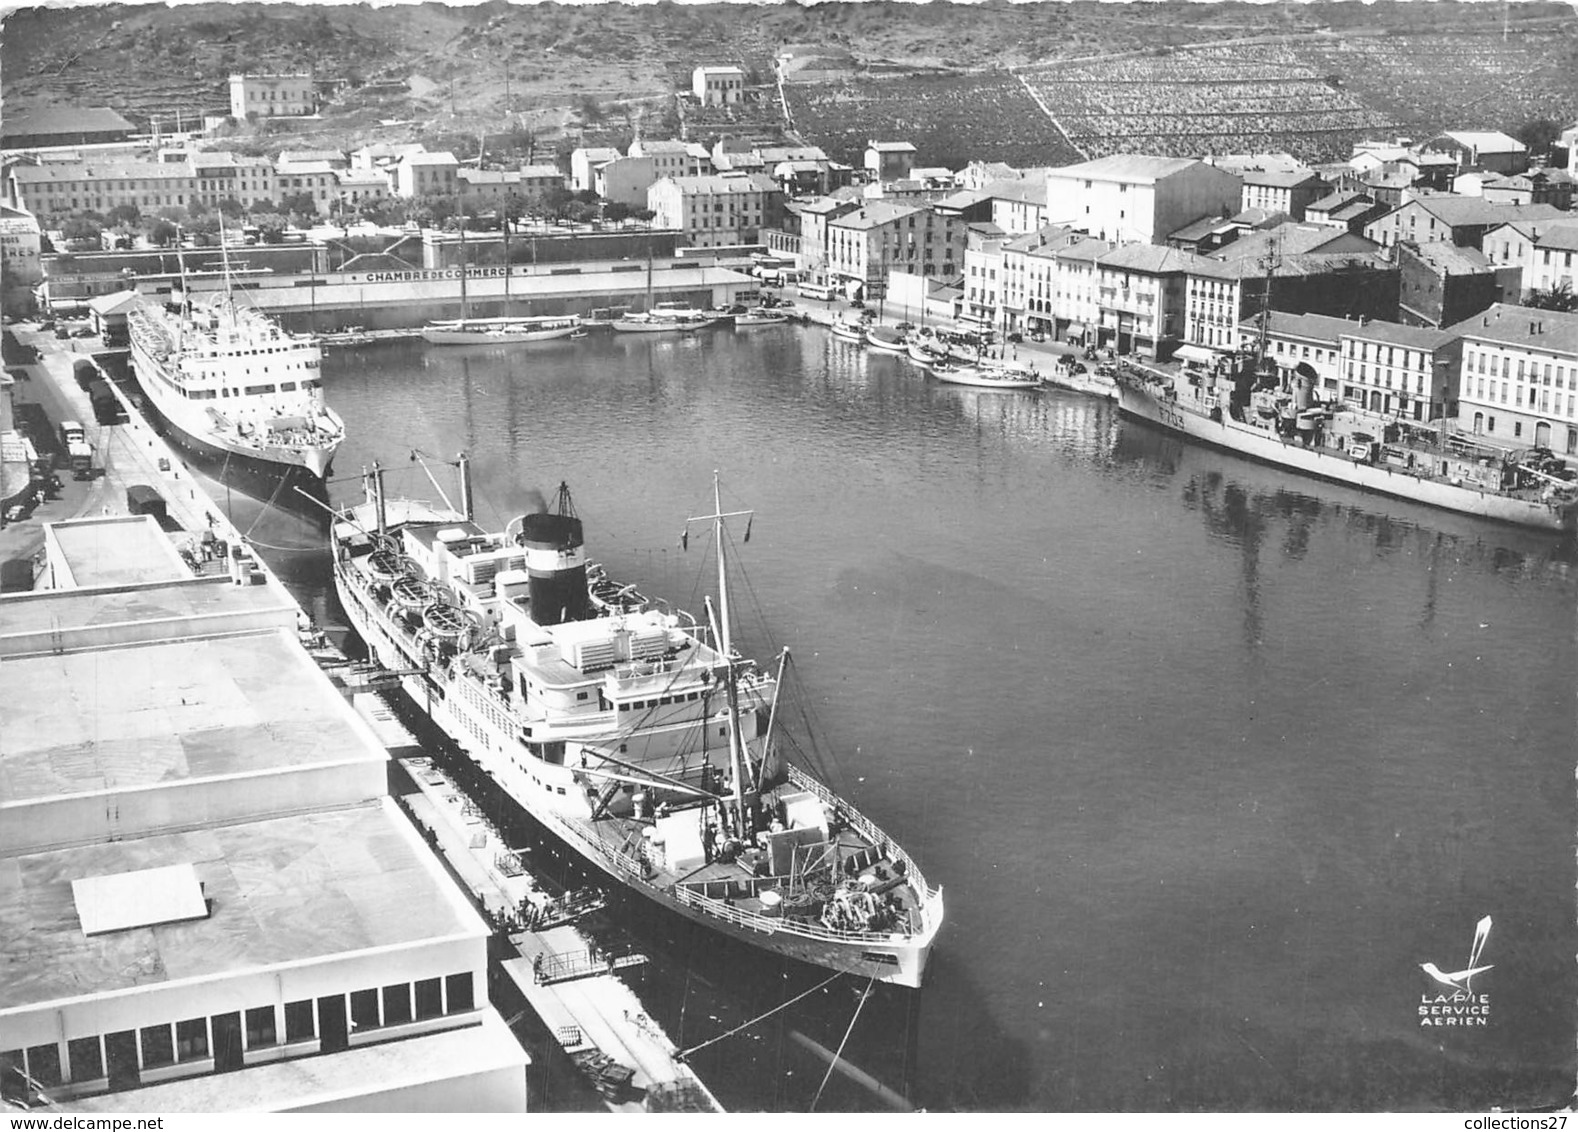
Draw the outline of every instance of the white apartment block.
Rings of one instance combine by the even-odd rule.
[[[667,177],[654,184],[648,193],[648,207],[654,212],[653,227],[680,230],[686,243],[693,247],[726,247],[760,242],[762,228],[777,226],[782,204],[782,190],[772,178],[762,174],[749,174],[740,176]]]
[[[429,195],[452,196],[457,192],[459,163],[451,152],[443,151],[435,153],[422,152],[406,154],[393,166],[395,179],[394,184],[396,195],[408,199]]]
[[[962,273],[968,227],[961,218],[939,214],[916,205],[869,200],[863,207],[827,222],[826,269],[829,275],[863,287],[866,299],[883,296],[889,271],[896,270],[924,276],[950,277]]]
[[[1044,222],[1079,228],[1096,237],[1117,242],[1163,243],[1170,233],[1202,217],[1237,213],[1242,188],[1238,177],[1198,160],[1121,154],[1047,171],[1047,207]]]
[[[741,68],[733,66],[699,66],[693,70],[693,95],[705,105],[721,105],[737,103],[743,99],[746,74]]]
[[[266,117],[311,115],[316,109],[315,87],[311,73],[290,74],[231,74],[229,80],[231,117],[243,121],[250,116]]]
[[[1458,423],[1462,429],[1512,447],[1541,446],[1569,456],[1578,454],[1578,313],[1557,312],[1499,303],[1488,310],[1454,325],[1448,331],[1461,339]]]

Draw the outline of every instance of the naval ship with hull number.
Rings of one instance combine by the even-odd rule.
[[[366,502],[338,511],[332,526],[336,589],[348,622],[412,700],[527,812],[590,867],[686,918],[767,951],[879,981],[917,988],[943,915],[942,890],[931,888],[910,856],[867,817],[787,756],[778,709],[787,650],[772,673],[738,656],[731,643],[725,520],[714,484],[714,514],[701,518],[712,527],[718,561],[718,597],[700,621],[614,584],[586,561],[580,520],[563,485],[554,510],[520,516],[500,532],[486,532],[472,520],[470,469],[461,457],[459,507],[387,497],[378,466],[366,476]]]

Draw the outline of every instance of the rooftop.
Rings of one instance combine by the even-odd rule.
[[[1440,135],[1481,152],[1510,153],[1525,152],[1526,146],[1507,134],[1497,131],[1447,131]]]
[[[440,165],[455,166],[459,165],[458,159],[450,151],[428,152],[408,152],[401,157],[401,161],[407,165],[416,166]]]
[[[1483,252],[1471,247],[1460,247],[1446,240],[1437,240],[1408,246],[1412,253],[1442,275],[1462,275],[1483,274],[1493,270],[1493,266]]]
[[[1578,219],[1550,224],[1535,242],[1536,248],[1571,251],[1578,251]]]
[[[1125,154],[1116,154],[1073,165],[1050,169],[1049,176],[1065,180],[1094,179],[1143,183],[1153,183],[1188,168],[1203,163],[1195,159]]]
[[[716,174],[665,178],[677,185],[682,193],[704,195],[732,195],[779,191],[780,186],[771,177],[764,174],[751,173],[749,174],[724,176]]]
[[[0,918],[10,942],[0,957],[0,1010],[99,995],[148,985],[195,979],[354,952],[485,933],[484,928],[390,798],[382,798],[349,808],[0,859]],[[72,882],[101,875],[191,865],[212,908],[206,917],[85,935],[76,908]]]
[[[1578,312],[1558,312],[1502,303],[1498,303],[1482,313],[1471,317],[1449,328],[1454,335],[1502,344],[1538,349],[1578,357]]]
[[[130,133],[134,128],[132,123],[109,107],[76,108],[70,107],[52,107],[29,110],[7,111],[4,123],[4,135],[9,138],[34,135],[121,132]]]
[[[113,160],[106,161],[49,163],[41,165],[20,165],[12,167],[10,174],[18,183],[73,182],[88,179],[117,179],[192,178],[193,168],[186,163]]]
[[[1268,335],[1285,339],[1295,339],[1336,344],[1341,334],[1356,327],[1355,320],[1316,314],[1296,314],[1273,310],[1267,312],[1266,322]],[[1247,332],[1258,333],[1260,321],[1257,316],[1241,321],[1239,329]]]
[[[50,524],[45,537],[57,547],[70,577],[56,580],[56,588],[77,587],[123,586],[153,581],[186,581],[192,576],[172,543],[151,516],[118,516],[82,519]],[[91,300],[88,306],[101,315],[141,300],[134,290]]]
[[[1449,329],[1441,329],[1425,326],[1412,326],[1391,322],[1375,320],[1360,320],[1349,323],[1341,336],[1425,350],[1436,350],[1456,340],[1460,335]]]
[[[1321,198],[1307,206],[1307,212],[1331,212],[1355,203],[1361,203],[1365,205],[1371,205],[1375,201],[1364,193],[1353,190],[1339,190]]]
[[[1098,264],[1103,269],[1117,268],[1152,273],[1182,273],[1196,257],[1192,254],[1172,247],[1140,243],[1132,243],[1115,248],[1099,257]]]
[[[881,153],[916,153],[916,147],[910,142],[884,142],[870,141],[868,149]]]
[[[1275,187],[1295,187],[1322,180],[1317,173],[1307,168],[1289,169],[1246,169],[1240,174],[1245,184]]]
[[[1562,219],[1571,215],[1549,204],[1498,204],[1479,197],[1458,196],[1450,194],[1420,196],[1401,208],[1417,207],[1427,212],[1451,227],[1484,225],[1488,226],[1515,221],[1545,219]]]
[[[0,810],[48,798],[121,792],[186,780],[208,780],[276,772],[294,768],[383,760],[384,754],[358,725],[288,629],[228,636],[141,642],[69,652],[5,657],[7,694],[0,706],[0,732],[6,736],[0,755]],[[136,609],[145,621],[157,625],[158,606]],[[121,595],[134,601],[160,592],[140,590]],[[99,603],[78,593],[90,610]],[[218,588],[262,591],[264,587],[231,587]]]
[[[887,202],[876,200],[855,211],[830,221],[830,227],[869,230],[924,211],[920,206]]]

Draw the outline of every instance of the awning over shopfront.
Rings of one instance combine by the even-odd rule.
[[[1079,338],[1084,337],[1087,333],[1087,327],[1081,323],[1071,323],[1065,331],[1066,337],[1071,338]]]
[[[1210,349],[1190,344],[1185,344],[1178,347],[1174,355],[1177,359],[1205,364],[1213,364],[1217,359],[1217,354]]]

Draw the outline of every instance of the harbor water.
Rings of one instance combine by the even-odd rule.
[[[937,385],[900,357],[871,355],[816,328],[776,327],[673,339],[616,335],[503,349],[386,344],[327,353],[324,378],[350,436],[336,461],[336,498],[359,497],[358,468],[379,459],[394,493],[435,495],[411,453],[473,457],[480,520],[497,526],[570,484],[591,553],[615,576],[695,610],[713,581],[701,546],[680,547],[685,517],[709,513],[712,471],[721,472],[726,510],[754,509],[748,546],[735,526],[743,645],[763,661],[787,644],[836,784],[905,846],[946,894],[947,917],[919,1000],[892,991],[865,1009],[857,987],[834,986],[698,1055],[695,1064],[725,1103],[738,1108],[884,1108],[898,1091],[927,1109],[1520,1109],[1563,1103],[1574,1082],[1574,689],[1578,568],[1571,543],[1308,480],[1178,442],[1078,393],[998,392]],[[705,1041],[821,979],[650,919],[639,903],[623,913],[655,960],[640,978],[644,999],[682,1047]],[[234,496],[228,505],[327,626],[338,622],[321,530]],[[826,1053],[843,1040],[858,1073],[827,1073]],[[1448,986],[1423,966],[1448,974],[1485,968]],[[1476,924],[1492,920],[1475,957]]]

